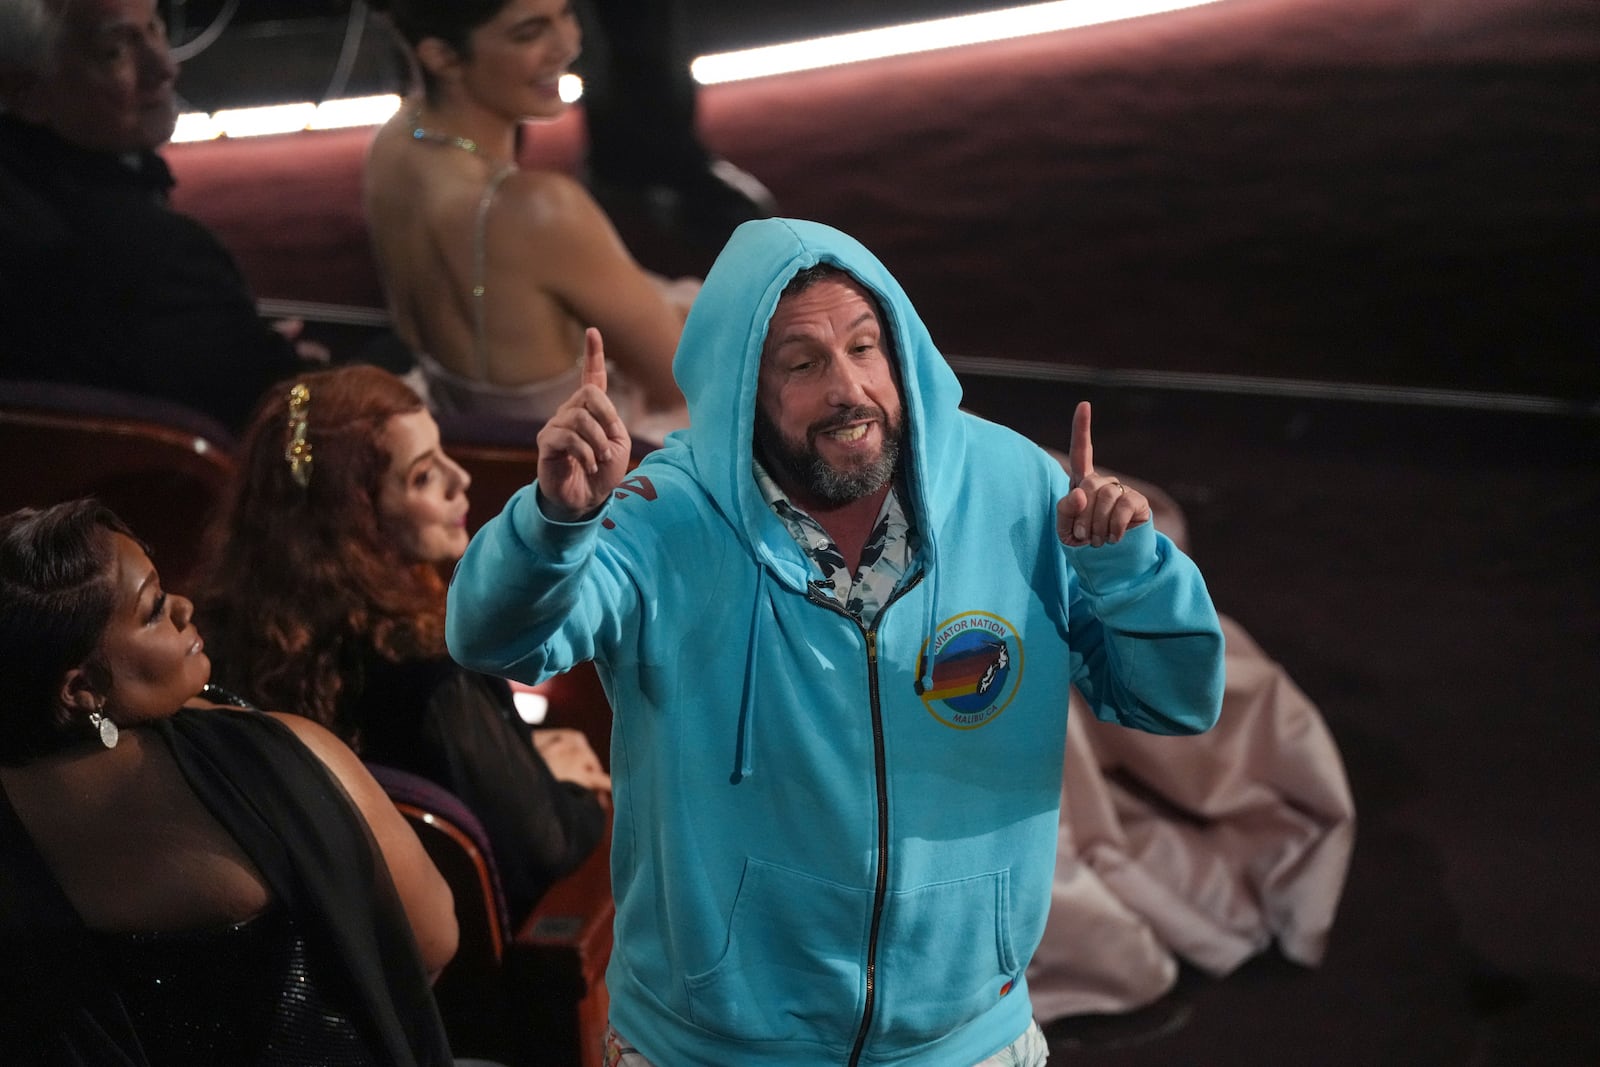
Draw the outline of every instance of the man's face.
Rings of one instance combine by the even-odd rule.
[[[165,28],[153,0],[48,0],[61,16],[60,32],[45,67],[21,110],[28,119],[48,127],[72,143],[89,149],[122,152],[156,148],[170,138],[176,119],[174,86],[177,68],[170,55]]]
[[[884,327],[866,290],[852,279],[844,276],[821,279],[801,291],[781,298],[768,327],[758,380],[755,440],[761,456],[778,485],[802,506],[835,506],[865,497],[883,487],[894,473],[904,429],[900,391]]]

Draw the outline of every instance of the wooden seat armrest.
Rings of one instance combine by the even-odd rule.
[[[510,1001],[518,1018],[525,1023],[514,1062],[520,1064],[570,1064],[574,1067],[599,1067],[610,1007],[604,974],[612,951],[614,907],[610,878],[611,817],[608,812],[605,832],[596,848],[583,864],[552,887],[517,931],[506,957],[511,984]]]
[[[592,981],[600,979],[611,949],[614,912],[610,876],[611,817],[608,813],[605,831],[597,847],[580,866],[551,887],[515,933],[515,943],[518,949],[575,955],[586,978]]]

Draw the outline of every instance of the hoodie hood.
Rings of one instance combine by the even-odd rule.
[[[752,475],[756,396],[762,351],[770,321],[786,285],[800,270],[829,263],[849,273],[877,298],[899,370],[907,429],[902,465],[910,510],[927,550],[931,545],[931,517],[954,501],[955,481],[943,484],[938,472],[956,469],[965,431],[959,413],[961,387],[899,284],[875,256],[851,236],[819,223],[787,219],[766,219],[741,224],[713,265],[688,317],[675,358],[674,374],[690,408],[690,427],[679,434],[661,458],[688,467],[763,566],[783,585],[800,590],[814,576],[812,564],[765,503]]]

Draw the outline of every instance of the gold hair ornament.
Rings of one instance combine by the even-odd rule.
[[[302,383],[297,383],[288,392],[288,416],[289,440],[285,450],[284,457],[289,466],[291,477],[301,488],[307,488],[311,479],[313,458],[311,444],[307,439],[307,423],[310,394],[308,387]]]

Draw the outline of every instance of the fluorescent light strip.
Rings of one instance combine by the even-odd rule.
[[[187,113],[180,115],[171,140],[175,143],[208,140],[223,137],[236,138],[281,133],[377,125],[387,120],[400,106],[400,97],[394,94],[325,101],[319,105],[300,103],[223,110],[211,115],[203,113]]]
[[[317,111],[316,105],[309,103],[293,103],[250,108],[242,108],[221,110],[213,114],[212,120],[222,136],[243,137],[300,131],[306,129]]]
[[[706,85],[840,65],[855,62],[1047,33],[1200,6],[1216,0],[1060,0],[1053,2],[953,17],[701,57],[692,61],[691,70],[697,82]]]
[[[1057,0],[1050,2],[698,57],[691,64],[691,72],[699,84],[709,85],[1084,27],[1200,6],[1217,0]],[[379,124],[395,113],[401,100],[396,95],[220,111],[211,116],[192,112],[180,116],[172,141],[178,142]],[[582,97],[582,80],[570,74],[561,77],[560,94],[563,101],[571,104]]]
[[[202,141],[225,137],[233,138],[309,130],[324,130],[378,125],[388,120],[400,107],[402,98],[394,93],[371,96],[330,100],[317,105],[303,103],[224,110],[211,115],[201,112],[190,112],[179,115],[171,141],[175,143]],[[561,79],[560,90],[563,101],[570,103],[582,97],[582,81],[574,75],[566,75]]]
[[[332,129],[363,126],[378,125],[388,120],[400,107],[401,98],[394,94],[379,95],[326,101],[317,106],[307,128],[312,129]]]
[[[203,112],[188,112],[179,115],[173,134],[170,140],[175,143],[201,141],[214,139],[220,136],[221,132],[210,114]]]

